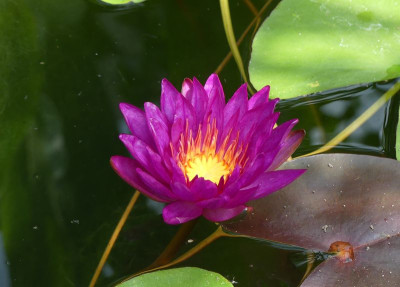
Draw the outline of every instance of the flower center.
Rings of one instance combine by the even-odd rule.
[[[190,181],[197,176],[213,182],[218,185],[222,176],[225,181],[238,164],[242,169],[246,164],[247,158],[246,153],[248,149],[239,143],[239,134],[233,137],[231,131],[226,135],[224,139],[220,139],[221,142],[217,147],[218,131],[215,120],[211,124],[209,121],[204,131],[201,125],[198,128],[197,134],[194,137],[192,130],[189,130],[187,126],[186,130],[181,134],[178,149],[174,154],[174,149],[171,143],[171,151],[176,157],[177,163],[183,172],[188,181]]]
[[[219,157],[211,156],[199,155],[192,158],[188,161],[185,167],[185,173],[189,180],[192,180],[195,176],[202,177],[207,180],[209,180],[217,184],[218,184],[222,176],[226,177],[226,176],[230,174],[230,168],[225,161],[217,159]]]

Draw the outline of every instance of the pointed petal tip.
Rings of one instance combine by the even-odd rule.
[[[122,102],[120,103],[119,104],[119,108],[122,114],[125,116],[129,114],[129,110],[130,111],[133,109],[140,109],[131,104]]]
[[[113,155],[115,156],[111,156],[110,159],[110,164],[113,168],[114,170],[115,168],[115,164],[116,158],[119,156]]]
[[[127,107],[128,109],[130,105],[131,107],[131,105],[127,103],[122,102],[120,103],[119,104],[119,109],[122,111],[126,109]]]
[[[270,85],[267,85],[265,86],[258,91],[258,92],[267,93],[265,94],[269,95],[270,89]]]
[[[126,140],[129,135],[127,134],[119,134],[119,139],[122,141]]]
[[[164,78],[163,78],[161,82],[161,86],[163,91],[166,88],[176,90],[176,88],[174,86],[168,79]]]

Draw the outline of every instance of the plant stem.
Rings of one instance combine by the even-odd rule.
[[[94,274],[90,282],[89,287],[93,287],[96,283],[102,270],[107,259],[117,239],[121,230],[125,223],[138,198],[141,192],[137,191],[136,190],[130,201],[116,227],[105,249],[96,269]]]
[[[313,155],[325,152],[329,150],[337,145],[344,140],[369,119],[389,100],[400,90],[400,82],[397,82],[385,93],[373,104],[362,114],[354,121],[341,132],[332,139],[322,147],[310,153],[296,157],[299,158]]]
[[[182,245],[198,221],[198,219],[196,219],[185,223],[180,227],[178,231],[170,242],[165,249],[153,263],[146,268],[145,269],[145,270],[149,270],[159,266],[164,265],[170,262],[175,256],[179,250],[181,245]]]
[[[232,52],[234,58],[236,62],[240,73],[246,83],[249,83],[244,67],[244,65],[237,46],[233,29],[230,13],[229,4],[229,0],[220,0],[220,4],[223,23],[228,43]],[[248,85],[250,92],[255,93],[252,90],[250,85]]]
[[[256,23],[258,24],[261,16],[268,7],[272,1],[273,0],[268,0],[261,9],[258,13],[246,28],[236,43],[238,47],[242,42],[250,30]],[[232,51],[228,51],[230,52],[228,53],[220,64],[215,71],[216,74],[219,74],[230,60],[232,56]],[[257,24],[256,27],[258,26]]]
[[[150,269],[139,272],[131,276],[130,276],[123,281],[124,282],[135,277],[146,273],[151,272],[158,270],[167,268],[175,265],[184,261],[188,259],[216,240],[219,238],[224,237],[247,237],[245,236],[239,235],[229,234],[224,231],[223,230],[221,226],[219,226],[216,231],[215,231],[210,235],[199,243],[194,247],[185,253],[174,260],[166,264]]]

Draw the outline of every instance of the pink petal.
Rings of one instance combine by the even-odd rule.
[[[119,137],[124,144],[135,160],[137,160],[144,169],[149,171],[150,173],[155,175],[159,178],[163,180],[164,182],[169,184],[170,180],[170,176],[169,176],[167,171],[163,165],[163,162],[160,156],[156,153],[148,146],[144,142],[132,135],[121,134]]]
[[[216,121],[216,125],[219,132],[218,137],[219,138],[222,136],[224,123],[224,119],[223,112],[225,105],[225,98],[222,86],[217,75],[213,73],[208,79],[206,83],[204,88],[208,96],[208,103],[206,111],[204,117],[203,128],[207,128],[206,127],[208,123],[212,123],[215,118]]]
[[[179,182],[172,182],[171,186],[172,190],[172,192],[176,195],[179,200],[183,201],[194,202],[196,198],[195,196],[190,190],[187,186],[186,184]]]
[[[204,89],[200,82],[195,78],[193,78],[193,90],[191,103],[194,109],[196,114],[197,124],[198,124],[202,123],[204,116],[204,114],[208,104],[208,97],[205,90]]]
[[[271,86],[265,86],[251,97],[248,103],[248,109],[250,110],[256,107],[261,104],[266,103],[268,102],[270,87]]]
[[[208,96],[209,102],[210,104],[212,98],[216,97],[220,98],[225,104],[225,98],[222,85],[217,74],[213,74],[211,75],[210,75],[206,82],[204,86],[204,88]]]
[[[225,207],[225,206],[229,200],[229,198],[223,195],[221,196],[212,198],[196,202],[196,205],[203,208],[212,209],[220,208]]]
[[[305,131],[303,130],[296,130],[298,131],[293,131],[287,136],[273,162],[271,165],[268,169],[270,170],[274,170],[276,169],[282,164],[291,156],[301,143],[305,135]]]
[[[154,194],[146,188],[144,184],[140,178],[136,170],[140,165],[133,159],[121,156],[113,156],[110,160],[111,165],[117,174],[130,185],[152,199],[161,202],[165,202],[169,201],[157,195],[158,194]]]
[[[300,169],[296,170],[284,170],[272,171],[264,173],[260,178],[255,181],[252,185],[259,185],[259,189],[255,193],[251,200],[254,200],[265,196],[281,189],[288,185],[294,181],[306,171],[305,169]]]
[[[240,214],[246,207],[247,206],[241,205],[233,208],[228,208],[208,209],[204,209],[203,212],[203,216],[207,219],[214,222],[220,222],[228,220]]]
[[[155,195],[159,198],[161,198],[164,202],[168,202],[176,200],[177,198],[167,186],[163,184],[151,175],[142,169],[137,167],[136,172],[146,188],[151,194]]]
[[[252,163],[246,168],[245,169],[242,175],[239,180],[240,186],[241,188],[249,185],[257,179],[264,172],[265,172],[268,167],[269,167],[278,151],[276,148],[274,153],[272,152],[268,154],[258,154]]]
[[[153,139],[147,124],[147,120],[144,111],[132,105],[125,103],[120,103],[119,107],[124,117],[129,129],[133,135],[144,141],[147,144],[152,147],[155,147]]]
[[[162,89],[160,102],[161,106],[161,110],[166,117],[169,123],[172,124],[177,107],[175,106],[179,105],[182,106],[182,96],[176,89],[167,79],[163,79],[161,85]]]
[[[232,208],[237,206],[246,204],[246,203],[254,198],[254,194],[256,193],[259,188],[259,186],[251,186],[253,187],[248,187],[240,189],[236,194],[236,195],[228,200],[224,206],[224,208]]]
[[[181,94],[190,102],[192,101],[193,87],[193,83],[191,79],[187,78],[185,78],[182,84]]]
[[[298,119],[293,119],[286,122],[285,122],[274,129],[273,130],[268,138],[266,138],[263,144],[260,148],[260,151],[267,151],[278,146],[282,146],[286,138],[289,134],[294,126],[298,123]]]
[[[247,84],[243,84],[234,94],[230,100],[229,100],[224,109],[224,122],[227,123],[234,115],[238,116],[239,121],[243,115],[247,110],[248,101],[247,88]]]
[[[260,147],[263,147],[264,143],[270,136],[275,124],[277,121],[279,117],[279,113],[273,113],[273,114],[263,121],[263,123],[257,127],[253,134],[249,144],[248,150],[248,154],[249,160],[252,160],[258,153],[262,152]]]
[[[261,126],[265,125],[266,123],[271,124],[267,120],[273,113],[275,106],[277,102],[276,100],[272,100],[267,103],[260,105],[253,109],[246,112],[242,118],[238,125],[238,129],[240,132],[240,141],[248,142],[254,132]]]
[[[212,197],[216,196],[218,192],[217,185],[214,183],[210,181],[203,178],[196,178],[191,182],[190,186],[190,190],[197,200],[206,199],[212,198]]]
[[[198,217],[202,214],[202,209],[198,207],[194,204],[193,203],[177,201],[169,204],[164,207],[163,212],[163,217],[165,222],[169,224],[180,224],[189,221]]]
[[[166,118],[161,112],[157,106],[152,103],[146,102],[144,106],[148,124],[149,128],[158,151],[161,156],[164,156],[166,153],[170,155],[170,144],[169,129]]]
[[[162,83],[161,104],[161,110],[167,119],[170,126],[174,122],[175,118],[181,118],[185,123],[188,122],[191,129],[195,121],[195,113],[193,108],[189,101],[179,93],[173,85],[167,80],[163,79]]]

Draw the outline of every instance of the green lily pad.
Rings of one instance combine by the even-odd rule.
[[[400,76],[400,2],[396,0],[384,0],[380,1],[370,0],[302,0],[283,0],[261,26],[254,39],[249,67],[250,79],[255,88],[259,89],[266,85],[271,85],[272,97],[290,98],[335,88],[356,84],[395,78]]]
[[[158,271],[142,275],[134,278],[119,285],[121,287],[177,287],[181,286],[202,287],[232,287],[233,285],[225,278],[221,275],[213,272],[198,268],[190,267],[183,267],[185,268],[180,268]]]
[[[397,124],[396,135],[396,142],[395,146],[396,154],[396,159],[400,161],[400,107],[399,109],[398,120]]]
[[[116,5],[136,4],[138,4],[143,2],[146,0],[101,0],[99,1],[107,4]]]

